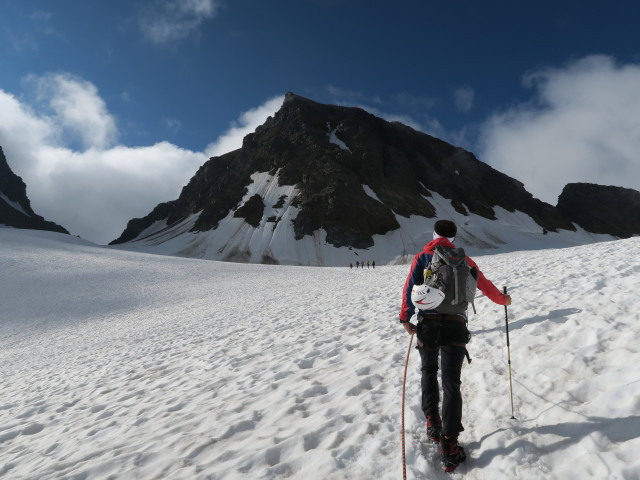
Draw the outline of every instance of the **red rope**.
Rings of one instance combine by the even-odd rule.
[[[402,417],[401,421],[402,439],[401,441],[402,445],[402,458],[403,476],[403,480],[406,480],[406,464],[405,441],[405,390],[407,371],[408,364],[413,338],[413,334],[411,334],[411,338],[408,351],[406,356],[404,372],[404,376],[402,388]]]

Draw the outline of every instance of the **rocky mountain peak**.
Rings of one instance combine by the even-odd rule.
[[[205,248],[203,239],[197,250],[210,258],[256,261],[279,261],[269,247],[236,244],[229,231],[244,232],[245,238],[263,238],[267,245],[276,238],[291,237],[287,242],[324,242],[327,248],[368,249],[374,246],[376,237],[404,231],[406,223],[435,217],[437,213],[436,196],[447,201],[452,211],[461,216],[475,215],[488,220],[497,220],[496,209],[524,213],[537,224],[536,230],[554,232],[560,229],[575,231],[574,225],[554,207],[534,198],[521,183],[478,160],[472,153],[397,122],[388,122],[359,108],[321,104],[290,92],[286,94],[282,107],[262,125],[244,138],[242,148],[207,161],[183,189],[178,199],[161,204],[144,218],[131,220],[120,238],[111,243],[121,243],[153,237],[156,245],[186,230],[195,233],[211,232],[209,243],[217,245],[215,254]],[[265,252],[262,259],[256,257],[256,249]]]

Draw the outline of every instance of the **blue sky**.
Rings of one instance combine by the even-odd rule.
[[[82,1],[0,0],[0,142],[13,169],[26,180],[34,209],[42,215],[91,240],[104,243],[118,236],[130,218],[147,214],[156,203],[173,199],[206,158],[240,147],[242,137],[276,111],[288,90],[320,102],[362,107],[386,119],[399,121],[473,151],[480,159],[523,182],[534,195],[554,205],[563,185],[570,181],[585,181],[639,188],[640,46],[637,23],[640,8],[632,1],[487,1],[225,0],[143,0]]]

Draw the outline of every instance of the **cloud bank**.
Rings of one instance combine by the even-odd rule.
[[[118,134],[117,124],[93,84],[67,74],[28,77],[25,85],[33,90],[34,103],[30,104],[0,89],[0,142],[11,168],[25,180],[33,209],[39,214],[64,226],[72,233],[102,245],[118,237],[130,219],[147,215],[156,204],[177,198],[182,188],[209,156],[222,154],[240,147],[244,136],[252,131],[281,106],[284,97],[277,97],[256,108],[244,113],[219,139],[208,147],[207,154],[183,149],[167,142],[161,142],[151,146],[129,147],[115,144]]]
[[[116,124],[93,85],[81,80],[64,77],[64,88],[59,88],[61,79],[54,76],[29,79],[38,86],[38,97],[50,110],[39,110],[23,103],[10,93],[0,90],[0,142],[11,168],[27,183],[27,192],[35,211],[46,218],[60,224],[73,233],[100,244],[106,243],[119,236],[129,219],[145,215],[158,203],[177,198],[182,187],[206,159],[202,153],[192,152],[164,142],[150,146],[134,148],[110,145],[117,136]],[[73,149],[68,146],[68,139],[75,136],[81,137],[83,149]]]
[[[587,57],[560,68],[541,69],[530,73],[524,78],[525,86],[534,89],[534,96],[530,102],[515,106],[490,117],[484,125],[481,136],[481,159],[503,172],[521,181],[533,195],[554,205],[566,182],[584,182],[628,187],[638,190],[640,186],[640,65],[634,64],[619,65],[609,56],[597,55]]]

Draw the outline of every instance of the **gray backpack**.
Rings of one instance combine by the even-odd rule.
[[[450,314],[465,314],[469,304],[473,304],[477,284],[478,272],[476,268],[470,267],[466,260],[466,255],[463,248],[453,248],[437,245],[435,249],[430,263],[424,271],[424,284],[438,289],[445,293],[444,301],[436,309],[437,313]]]

